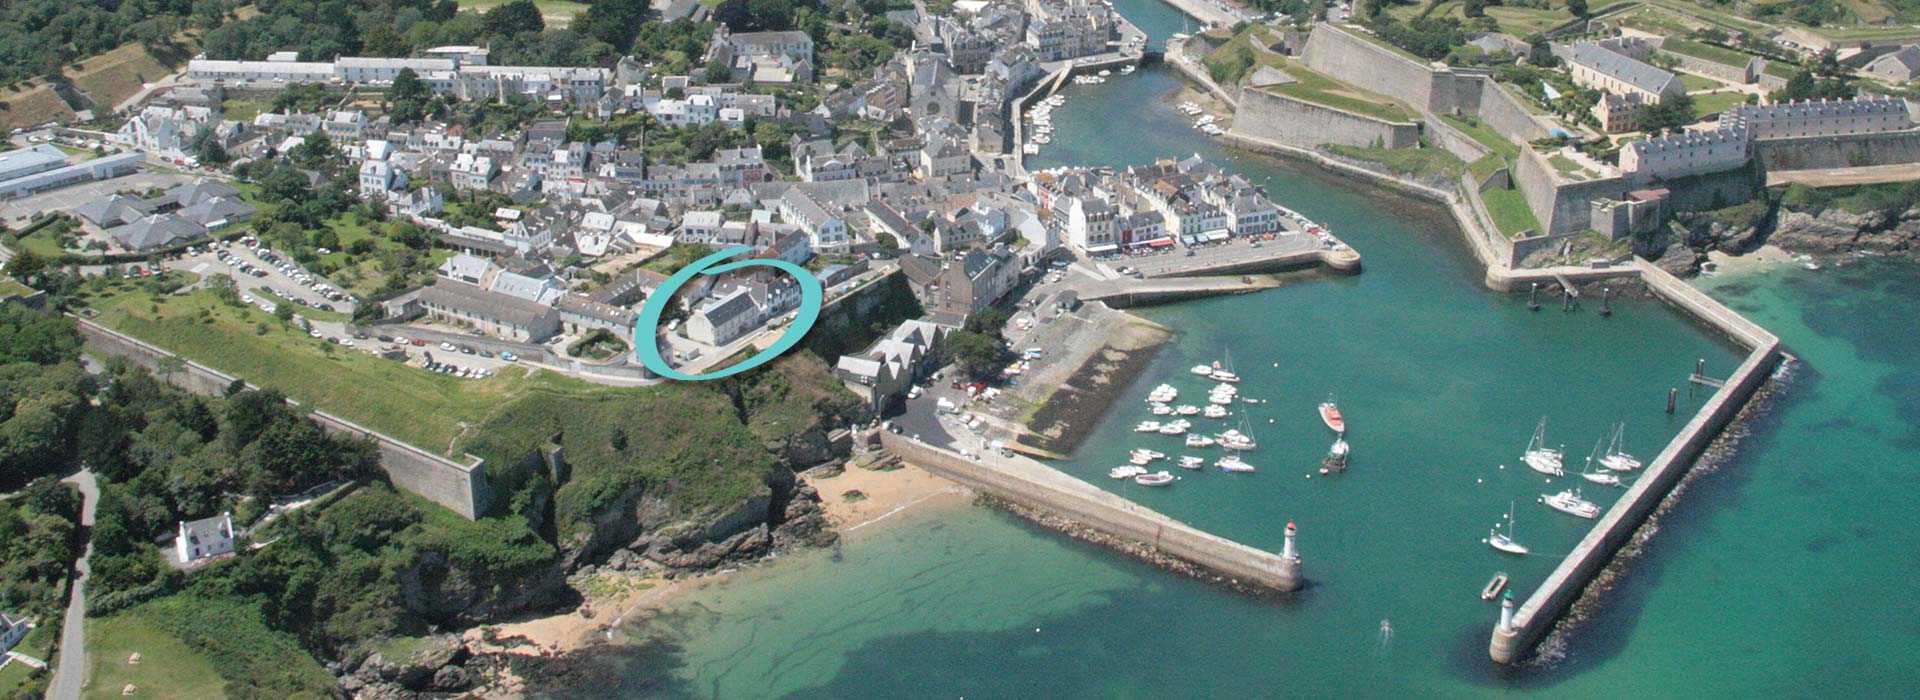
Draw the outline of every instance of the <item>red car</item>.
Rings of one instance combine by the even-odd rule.
[[[415,346],[425,346],[426,342],[421,339],[416,338],[414,339],[410,339],[411,344]]]

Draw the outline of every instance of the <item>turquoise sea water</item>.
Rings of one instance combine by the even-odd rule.
[[[1331,226],[1366,256],[1365,274],[1143,312],[1181,332],[1064,469],[1173,515],[1258,547],[1277,548],[1285,521],[1299,521],[1310,589],[1289,598],[1243,598],[975,507],[909,510],[830,551],[800,555],[690,596],[676,614],[628,626],[625,686],[575,689],[559,697],[867,698],[1512,697],[1516,698],[1920,697],[1920,610],[1912,582],[1920,571],[1920,536],[1910,524],[1920,475],[1920,345],[1910,332],[1920,305],[1920,281],[1910,267],[1865,262],[1815,273],[1792,269],[1711,280],[1702,286],[1779,334],[1800,359],[1733,458],[1693,483],[1643,555],[1551,665],[1498,671],[1484,657],[1494,609],[1476,594],[1494,569],[1508,571],[1524,595],[1557,563],[1551,556],[1505,558],[1478,541],[1515,500],[1521,540],[1543,554],[1564,553],[1589,525],[1531,502],[1557,488],[1516,462],[1540,415],[1575,466],[1611,422],[1626,421],[1629,450],[1650,458],[1704,397],[1687,398],[1683,379],[1697,358],[1724,374],[1739,354],[1651,301],[1616,301],[1614,318],[1600,319],[1591,300],[1577,313],[1527,312],[1523,299],[1482,291],[1477,270],[1438,211],[1259,156],[1221,151],[1161,103],[1177,84],[1160,68],[1071,91],[1052,145],[1037,164],[1125,164],[1197,152],[1265,182],[1277,200]],[[1175,438],[1133,435],[1147,389],[1165,380],[1197,402],[1204,387],[1185,368],[1231,351],[1245,394],[1273,401],[1252,407],[1258,474],[1188,473],[1170,489],[1149,491],[1103,478],[1129,446],[1144,445],[1181,455]],[[1312,406],[1335,391],[1352,429],[1353,469],[1336,479],[1305,478],[1330,441]],[[1121,10],[1159,37],[1179,18],[1151,0],[1121,1]],[[1671,386],[1683,387],[1680,416],[1661,411]],[[1606,505],[1612,497],[1598,486],[1585,492]]]

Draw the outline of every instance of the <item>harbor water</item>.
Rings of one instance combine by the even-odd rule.
[[[869,698],[1915,697],[1920,694],[1920,609],[1910,583],[1920,571],[1920,537],[1908,523],[1920,472],[1920,349],[1907,330],[1920,310],[1920,281],[1910,268],[1867,262],[1812,272],[1791,268],[1707,280],[1703,288],[1777,333],[1800,360],[1780,382],[1783,394],[1748,424],[1737,454],[1694,481],[1622,581],[1548,664],[1498,670],[1485,657],[1496,608],[1477,595],[1495,570],[1510,573],[1517,598],[1529,593],[1591,524],[1537,504],[1538,496],[1577,486],[1604,507],[1618,492],[1574,475],[1609,426],[1626,423],[1626,449],[1650,460],[1706,396],[1689,396],[1685,377],[1702,358],[1711,376],[1732,369],[1740,352],[1651,300],[1615,300],[1613,317],[1599,317],[1597,298],[1566,314],[1555,299],[1529,313],[1523,297],[1489,293],[1442,210],[1309,168],[1215,146],[1168,105],[1178,80],[1159,67],[1068,90],[1051,145],[1029,165],[1124,165],[1197,153],[1265,185],[1275,200],[1327,225],[1367,257],[1359,277],[1308,277],[1274,291],[1141,310],[1179,333],[1061,469],[1199,526],[1257,547],[1278,550],[1286,522],[1299,522],[1309,588],[1294,595],[1253,598],[1177,576],[992,511],[966,505],[910,509],[830,550],[796,555],[687,596],[666,616],[626,624],[617,686],[554,691],[552,697]],[[1190,417],[1199,426],[1248,426],[1261,447],[1244,455],[1258,473],[1184,472],[1173,486],[1154,490],[1104,478],[1132,446],[1218,458],[1217,450],[1185,450],[1177,437],[1133,434],[1147,391],[1164,381],[1182,389],[1179,403],[1204,403],[1206,383],[1186,369],[1230,356],[1243,394],[1269,403],[1235,405],[1229,422]],[[1346,415],[1354,454],[1349,472],[1328,478],[1315,473],[1332,438],[1313,408],[1332,393]],[[1550,483],[1518,460],[1542,415],[1551,445],[1565,445],[1569,474]],[[1158,38],[1179,29],[1179,16],[1151,0],[1121,0],[1119,9]],[[1518,538],[1535,555],[1500,555],[1481,542],[1514,503]],[[1681,389],[1676,415],[1663,412],[1668,388]]]

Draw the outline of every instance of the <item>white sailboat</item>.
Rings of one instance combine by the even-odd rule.
[[[1146,486],[1157,487],[1169,485],[1177,478],[1169,472],[1163,470],[1154,473],[1137,475],[1133,478],[1135,483],[1139,485]]]
[[[1250,473],[1255,471],[1254,466],[1241,459],[1237,453],[1231,453],[1215,462],[1221,469],[1228,472],[1245,473]]]
[[[1486,542],[1494,548],[1500,551],[1518,555],[1528,554],[1530,550],[1513,539],[1514,523],[1514,515],[1513,504],[1510,500],[1510,510],[1506,520],[1506,532],[1502,533],[1497,525],[1492,529]]]
[[[1589,482],[1612,486],[1621,486],[1622,482],[1618,475],[1604,471],[1596,471],[1594,467],[1595,455],[1599,454],[1601,446],[1601,441],[1597,441],[1593,451],[1587,458],[1585,466],[1580,475]]]
[[[1619,423],[1614,429],[1609,446],[1604,456],[1600,457],[1599,461],[1602,467],[1616,471],[1631,471],[1639,469],[1643,466],[1639,460],[1622,450],[1622,443],[1624,439],[1624,423]]]
[[[1210,377],[1218,381],[1229,383],[1239,383],[1240,377],[1231,370],[1231,356],[1229,351],[1224,352],[1224,365],[1217,364],[1213,371],[1210,373]]]
[[[1546,418],[1543,417],[1536,429],[1522,458],[1528,466],[1538,472],[1554,476],[1561,476],[1565,473],[1562,464],[1563,450],[1550,448],[1545,445]]]

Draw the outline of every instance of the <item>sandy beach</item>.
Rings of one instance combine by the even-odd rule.
[[[1768,243],[1753,252],[1737,256],[1718,251],[1710,251],[1708,255],[1710,261],[1715,264],[1721,273],[1737,272],[1783,264],[1796,262],[1795,256],[1781,248]]]
[[[724,582],[737,569],[722,570],[668,579],[656,572],[603,572],[573,582],[587,600],[578,608],[567,613],[470,629],[464,637],[474,652],[534,655],[571,653],[611,640],[613,630],[634,615],[650,617],[671,609],[675,601],[688,593]],[[971,490],[912,466],[897,466],[882,471],[853,466],[831,477],[806,476],[808,482],[819,491],[828,520],[844,538],[853,539],[906,509],[939,504],[968,504],[974,498]],[[489,685],[492,692],[513,697],[520,689],[517,678],[502,678]],[[757,565],[778,566],[776,561]]]

